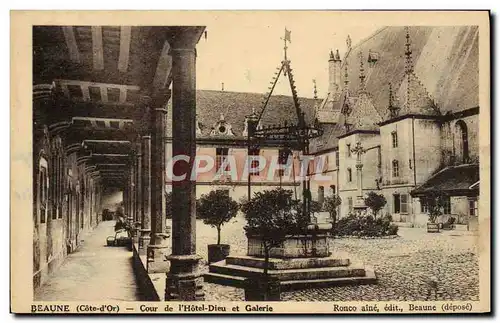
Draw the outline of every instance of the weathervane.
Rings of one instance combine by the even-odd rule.
[[[285,33],[284,37],[280,38],[280,39],[284,41],[284,59],[287,60],[287,40],[290,44],[291,42],[291,31],[287,30],[285,26]]]

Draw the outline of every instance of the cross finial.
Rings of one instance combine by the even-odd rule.
[[[361,142],[358,141],[355,146],[351,151],[352,153],[356,154],[357,158],[357,161],[360,162],[361,160],[361,155],[365,153],[367,151],[362,147]]]

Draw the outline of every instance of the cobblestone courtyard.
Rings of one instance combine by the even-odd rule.
[[[311,289],[282,293],[283,300],[308,301],[346,301],[397,300],[404,301],[427,300],[478,300],[479,291],[478,280],[479,275],[476,242],[477,237],[473,232],[453,230],[435,234],[426,233],[424,228],[400,228],[399,237],[391,239],[336,239],[330,242],[333,253],[344,252],[374,267],[378,278],[378,285],[351,286]],[[91,234],[79,250],[69,256],[61,267],[35,295],[35,300],[86,300],[90,301],[105,300],[141,300],[133,274],[131,259],[132,253],[124,248],[111,248],[105,246],[105,237],[113,233],[113,222],[103,222]],[[244,220],[240,216],[223,227],[221,242],[231,244],[231,254],[238,254],[242,255],[246,253],[246,240],[243,229]],[[197,221],[197,253],[203,257],[200,270],[207,272],[207,244],[216,243],[216,230],[205,225],[201,221]],[[244,301],[244,293],[241,289],[205,283],[206,300]],[[437,289],[430,288],[437,281]]]
[[[283,300],[310,301],[349,301],[396,300],[405,301],[428,300],[479,300],[479,273],[476,242],[477,237],[473,232],[453,230],[435,234],[428,233],[422,228],[399,228],[399,237],[392,239],[336,239],[331,242],[331,251],[336,252],[346,252],[374,267],[378,278],[378,285],[350,286],[312,289],[282,293]],[[243,231],[243,219],[238,219],[224,226],[222,233],[222,243],[231,244],[232,254],[244,254],[246,250],[246,241]],[[244,300],[243,290],[206,283],[206,300]],[[198,253],[206,259],[206,244],[216,242],[216,230],[206,227],[202,223],[198,223]],[[437,282],[437,288],[432,288],[434,282]]]

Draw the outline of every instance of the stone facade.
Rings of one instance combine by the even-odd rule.
[[[343,89],[334,88],[344,94],[339,98],[330,100],[330,106],[342,108],[338,117],[332,108],[331,118],[326,117],[323,105],[321,114],[317,113],[317,123],[331,130],[323,141],[312,145],[315,156],[327,156],[332,151],[339,151],[339,161],[335,171],[338,177],[337,191],[342,200],[340,216],[345,216],[353,210],[358,192],[358,176],[362,175],[362,191],[364,196],[371,190],[383,195],[388,202],[381,213],[392,215],[394,221],[411,223],[420,227],[426,224],[428,216],[419,196],[411,196],[414,191],[429,181],[436,174],[448,168],[463,165],[479,167],[479,113],[477,73],[477,28],[473,27],[410,27],[385,27],[353,48],[349,48],[341,62],[335,61],[342,71]],[[478,193],[471,188],[470,192],[454,192],[454,187],[448,187],[446,194],[450,196],[450,204],[438,221],[444,222],[452,215],[458,223],[469,224],[477,221]],[[352,150],[358,142],[365,151],[361,157],[361,173],[356,169],[357,157]],[[337,69],[329,59],[330,84],[339,84]],[[377,52],[377,61],[366,60],[366,53]],[[444,46],[435,46],[444,34],[448,36]],[[470,82],[466,84],[460,81],[466,74]],[[455,53],[451,50],[461,45],[462,51]],[[315,188],[321,185],[313,180],[310,186]],[[430,66],[437,70],[430,72]],[[458,80],[455,84],[450,79]]]

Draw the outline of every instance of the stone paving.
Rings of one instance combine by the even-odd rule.
[[[124,247],[106,247],[106,237],[114,234],[114,221],[100,222],[98,227],[86,237],[82,246],[76,251],[68,256],[59,269],[54,272],[48,280],[37,292],[34,298],[37,301],[134,301],[140,300],[141,296],[136,285],[132,264],[132,253]]]
[[[476,242],[478,237],[473,232],[452,230],[436,234],[427,233],[423,228],[400,228],[399,237],[392,239],[336,239],[330,243],[332,252],[344,252],[373,266],[379,279],[377,285],[350,286],[312,289],[282,293],[283,300],[308,301],[364,301],[387,300],[412,301],[421,300],[479,300],[479,273]],[[237,219],[222,229],[223,243],[230,243],[232,254],[244,254],[246,249],[246,240],[244,236],[242,219]],[[244,292],[240,289],[212,284],[206,284],[206,300],[244,300]],[[206,244],[216,242],[216,231],[198,223],[198,233],[197,244],[198,253],[206,259]],[[202,270],[208,270],[205,264]]]
[[[426,233],[425,229],[417,228],[400,228],[398,237],[391,239],[336,239],[331,242],[331,250],[335,253],[346,253],[374,267],[379,280],[377,285],[349,286],[311,289],[282,293],[283,300],[306,301],[358,301],[391,300],[409,301],[424,300],[477,300],[479,293],[479,272],[477,256],[477,236],[473,232],[453,230],[435,234]],[[132,253],[123,247],[106,247],[106,237],[113,234],[113,222],[102,222],[97,229],[88,236],[81,248],[67,258],[59,269],[35,295],[35,300],[54,301],[84,301],[115,300],[129,301],[142,300],[135,282],[131,261]],[[222,228],[222,243],[231,244],[231,255],[242,255],[246,254],[246,240],[243,228],[245,221],[239,216]],[[217,241],[216,230],[197,220],[197,253],[203,257],[200,267],[201,272],[207,272],[207,245]],[[205,283],[206,301],[244,301],[244,290],[235,288]]]

